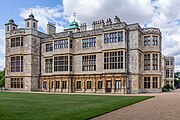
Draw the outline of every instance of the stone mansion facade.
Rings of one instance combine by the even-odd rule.
[[[75,20],[70,23],[70,27],[64,30],[64,32],[56,33],[56,26],[50,23],[47,24],[47,33],[38,32],[38,23],[33,14],[29,14],[29,18],[25,19],[25,28],[19,28],[11,18],[6,25],[6,51],[5,62],[6,66],[5,71],[5,86],[8,90],[19,91],[35,91],[58,92],[78,92],[85,93],[83,92],[98,93],[120,93],[124,94],[129,93],[156,92],[161,92],[161,89],[164,84],[174,84],[174,57],[166,57],[162,55],[162,39],[160,29],[156,28],[141,28],[138,23],[132,24],[126,24],[126,22],[121,22],[119,18],[116,15],[113,22],[109,17],[106,22],[103,20],[93,21],[92,26],[92,30],[87,30],[87,25],[84,23],[79,26]]]

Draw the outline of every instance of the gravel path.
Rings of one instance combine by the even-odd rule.
[[[180,89],[178,89],[174,91],[169,93],[165,93],[147,94],[142,94],[145,95],[151,95],[155,96],[155,98],[149,99],[133,105],[117,110],[100,116],[93,119],[94,120],[180,120]]]

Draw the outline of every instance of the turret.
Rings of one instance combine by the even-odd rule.
[[[5,24],[6,28],[6,32],[11,32],[9,31],[13,30],[17,29],[18,25],[15,24],[13,19],[11,18],[7,24]]]
[[[76,22],[75,17],[75,12],[74,14],[74,19],[71,23],[70,21],[70,27],[69,28],[64,30],[65,31],[72,31],[73,33],[78,32],[80,31],[78,22]]]
[[[35,19],[33,14],[31,13],[29,16],[29,18],[25,19],[25,28],[28,29],[30,28],[33,29],[37,30],[38,26],[38,21]]]

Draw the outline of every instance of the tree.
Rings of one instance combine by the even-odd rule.
[[[176,72],[175,74],[174,72],[174,86],[178,86],[176,85],[180,84],[180,72]]]
[[[4,87],[5,85],[5,70],[1,71],[0,72],[0,87]]]

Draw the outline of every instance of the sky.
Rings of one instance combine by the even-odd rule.
[[[143,27],[157,27],[161,29],[162,35],[162,51],[163,55],[170,56],[175,56],[175,71],[180,71],[180,11],[180,0],[12,0],[6,0],[0,3],[0,9],[0,66],[0,70],[4,68],[5,44],[5,28],[4,24],[8,22],[8,20],[12,17],[15,22],[20,27],[24,27],[24,19],[28,17],[31,12],[31,10],[35,17],[39,22],[39,30],[46,33],[46,23],[50,22],[55,24],[57,28],[57,32],[61,32],[65,28],[69,27],[69,22],[73,20],[73,13],[76,13],[76,20],[80,23],[87,23],[89,29],[91,29],[92,22],[96,20],[104,19],[105,20],[109,18],[113,19],[116,14],[120,19],[128,24],[133,23],[139,23]]]

